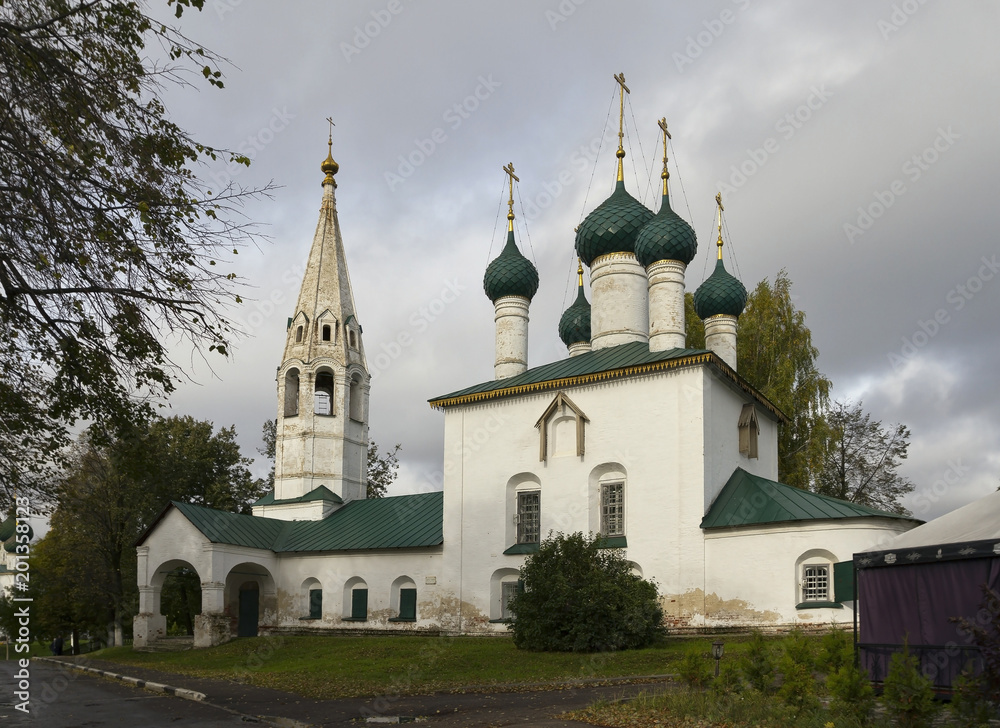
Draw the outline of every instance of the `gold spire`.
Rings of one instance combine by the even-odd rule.
[[[513,181],[519,181],[519,179],[514,173],[513,162],[507,164],[502,170],[509,176],[509,198],[508,203],[509,209],[507,217],[508,221],[508,231],[513,232],[513,221],[515,217],[513,210],[514,201],[513,200]]]
[[[624,133],[623,129],[624,111],[624,93],[631,93],[625,83],[625,78],[623,73],[619,73],[613,77],[620,86],[620,103],[619,126],[619,145],[616,154],[618,160],[617,181],[624,182],[623,167],[623,160],[625,153],[623,146],[623,139]]]
[[[718,238],[717,240],[718,258],[720,261],[722,258],[723,236],[722,238],[722,213],[724,209],[721,196],[721,192],[716,195],[716,199],[718,210]]]
[[[658,121],[658,125],[664,133],[663,142],[663,169],[661,176],[663,183],[663,195],[668,196],[668,180],[669,176],[668,165],[668,154],[667,150],[668,140],[672,138],[668,130],[665,117]]]
[[[321,165],[321,169],[326,175],[323,181],[322,185],[331,184],[335,187],[337,186],[334,177],[339,169],[339,164],[332,158],[332,129],[335,124],[332,120],[332,117],[327,117],[330,127],[328,141],[328,156]]]
[[[582,261],[578,256],[578,287],[581,288],[583,287],[583,270]]]

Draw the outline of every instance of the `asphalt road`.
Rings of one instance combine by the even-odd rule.
[[[553,717],[564,712],[579,709],[599,699],[615,700],[640,693],[666,689],[663,680],[648,680],[640,684],[593,684],[512,687],[510,692],[478,692],[438,693],[429,695],[323,700],[310,699],[276,690],[222,680],[196,678],[84,658],[76,658],[94,668],[127,674],[139,679],[203,693],[207,700],[200,702],[149,691],[51,663],[33,661],[30,670],[30,715],[14,710],[17,668],[15,661],[0,662],[0,728],[34,724],[45,728],[115,726],[150,728],[179,725],[201,727],[247,725],[247,721],[290,728],[354,728],[364,725],[366,716],[382,720],[419,717],[421,723],[438,728],[496,728],[500,726],[526,726],[532,728],[582,728],[588,724]]]
[[[45,728],[136,727],[148,728],[175,727],[209,728],[248,725],[239,716],[214,706],[139,689],[119,682],[40,662],[32,662],[29,671],[29,713],[15,709],[15,704],[23,702],[15,695],[20,682],[16,677],[19,668],[14,660],[0,661],[0,726],[41,726]]]

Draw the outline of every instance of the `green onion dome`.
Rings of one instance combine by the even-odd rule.
[[[653,213],[627,192],[623,181],[619,180],[612,195],[589,214],[579,226],[576,237],[576,251],[583,261],[589,266],[593,260],[602,255],[618,252],[634,253],[636,237],[641,229],[654,217]]]
[[[539,283],[538,273],[534,265],[520,253],[514,241],[514,232],[509,229],[506,244],[499,256],[492,261],[487,268],[484,278],[484,289],[489,299],[494,302],[501,297],[510,296],[520,296],[530,300],[537,291]]]
[[[589,343],[591,339],[591,306],[585,296],[582,281],[578,287],[578,295],[575,301],[563,314],[559,322],[558,331],[560,338],[567,347],[575,343],[585,342]]]
[[[701,284],[694,294],[694,304],[698,316],[704,320],[716,315],[724,314],[738,317],[742,313],[747,301],[747,291],[741,282],[726,271],[722,259],[719,258],[713,274]]]
[[[14,535],[16,525],[14,516],[10,514],[4,521],[0,522],[0,542],[4,542],[12,536]]]
[[[648,267],[659,260],[674,260],[689,264],[695,256],[697,249],[697,242],[695,233],[689,224],[669,207],[669,194],[663,194],[660,210],[654,218],[642,228],[636,239],[635,246],[636,257],[643,266]]]

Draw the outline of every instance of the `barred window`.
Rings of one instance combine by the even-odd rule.
[[[509,608],[509,601],[519,592],[520,582],[516,581],[512,582],[501,582],[501,619],[508,619],[513,616]]]
[[[601,485],[601,534],[605,536],[617,536],[624,535],[624,483],[606,483]]]
[[[802,601],[829,601],[829,565],[824,565],[812,564],[803,566],[802,597]]]
[[[540,491],[528,491],[517,493],[517,543],[539,543],[540,539]]]

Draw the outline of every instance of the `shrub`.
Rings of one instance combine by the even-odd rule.
[[[984,601],[975,621],[962,618],[954,618],[950,621],[958,623],[962,632],[968,635],[970,642],[978,647],[983,661],[983,670],[981,684],[984,697],[991,702],[994,708],[1000,708],[1000,593],[983,584]]]
[[[875,704],[874,691],[866,673],[854,665],[852,661],[846,661],[828,675],[826,684],[831,697],[831,710],[839,717],[845,717],[861,725],[868,724]]]
[[[784,642],[784,654],[778,664],[783,677],[782,684],[778,691],[778,698],[793,710],[796,716],[814,711],[820,706],[816,693],[816,682],[812,672],[814,662],[810,643],[799,630],[795,630]]]
[[[712,691],[719,695],[733,695],[743,692],[744,687],[740,667],[734,660],[722,660],[720,668],[719,676],[712,681]]]
[[[568,535],[556,534],[542,542],[537,553],[529,556],[519,572],[525,589],[512,598],[509,606],[515,617],[510,624],[516,647],[529,650],[588,652],[628,649],[648,646],[663,634],[662,613],[655,585],[631,573],[631,567],[619,550],[600,548],[601,538],[578,533]]]
[[[962,728],[981,728],[988,725],[993,713],[990,702],[986,698],[985,682],[982,675],[973,675],[970,664],[954,681],[952,685],[953,691],[952,701],[949,710],[953,724]]]
[[[908,644],[904,641],[903,651],[895,653],[891,659],[888,673],[883,684],[883,703],[888,714],[892,716],[901,728],[922,728],[929,725],[936,709],[931,681],[920,673],[917,658],[909,653]]]
[[[832,674],[846,664],[853,662],[853,650],[852,643],[846,632],[832,625],[830,629],[821,639],[818,665],[820,669]]]
[[[751,635],[746,652],[740,663],[742,675],[751,688],[765,694],[773,692],[774,674],[774,658],[771,646],[760,631],[754,630]]]
[[[706,656],[696,650],[690,650],[685,653],[678,666],[678,674],[684,684],[693,689],[700,689],[705,687],[712,678],[712,669]]]

